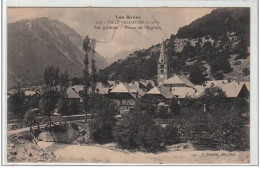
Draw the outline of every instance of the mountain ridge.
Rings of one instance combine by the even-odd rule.
[[[219,8],[204,16],[179,29],[176,35],[173,35],[165,41],[166,45],[166,51],[168,58],[171,74],[175,73],[176,74],[184,75],[196,84],[201,84],[207,80],[219,80],[223,79],[238,80],[242,81],[250,79],[249,60],[250,58],[249,53],[250,39],[249,35],[250,27],[249,22],[250,10],[247,8]],[[108,67],[99,72],[99,78],[102,82],[108,79],[115,80],[122,80],[128,82],[141,79],[154,79],[156,82],[157,68],[157,63],[160,52],[160,44],[156,44],[147,49],[136,51],[123,60],[115,62]],[[239,28],[233,27],[232,23],[236,23],[235,26],[240,26]],[[245,19],[240,19],[242,15]]]
[[[8,57],[7,61],[8,65],[8,87],[11,87],[15,85],[39,83],[43,75],[45,68],[51,65],[58,66],[60,67],[61,71],[68,71],[70,77],[81,77],[84,66],[83,62],[84,58],[84,53],[82,47],[83,39],[77,32],[65,24],[57,20],[50,20],[46,17],[29,20],[28,19],[8,24]],[[95,57],[97,69],[105,68],[108,64],[105,58],[104,58],[96,52]]]

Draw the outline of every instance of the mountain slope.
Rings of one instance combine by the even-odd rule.
[[[206,80],[217,80],[222,79],[241,80],[249,80],[249,58],[249,44],[250,40],[249,33],[250,28],[249,21],[250,12],[248,8],[222,8],[211,11],[212,12],[184,27],[180,28],[176,36],[173,35],[165,41],[169,65],[171,74],[175,73],[184,75],[196,84],[201,84]],[[142,79],[156,79],[157,71],[157,62],[160,52],[160,43],[147,49],[137,51],[130,55],[124,60],[115,62],[108,67],[99,72],[99,76],[100,80],[112,79],[115,80],[123,80],[128,81]]]
[[[39,19],[25,20],[8,24],[8,85],[9,87],[19,83],[22,84],[32,84],[41,80],[45,68],[51,65],[59,66],[62,72],[63,71],[67,70],[71,77],[78,76],[82,76],[82,73],[84,66],[83,62],[84,54],[81,47],[83,41],[80,35],[63,23],[56,20],[50,20],[46,18],[37,18]],[[96,61],[96,65],[98,69],[103,68],[108,64],[104,58],[97,53],[95,57]]]
[[[137,50],[137,48],[130,51],[127,51],[127,50],[119,52],[113,56],[108,59],[109,63],[110,64],[111,64],[121,59],[121,60],[125,59],[128,55],[132,53],[136,50]]]

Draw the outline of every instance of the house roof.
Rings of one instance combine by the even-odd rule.
[[[169,88],[165,87],[160,87],[160,88],[156,86],[156,87],[153,88],[145,94],[150,95],[162,95],[164,98],[169,99],[173,98],[174,96],[170,90]]]
[[[83,91],[84,87],[84,85],[75,85],[71,87],[77,92],[78,93],[80,92],[78,91]]]
[[[104,86],[101,82],[97,82],[96,85],[96,91],[98,88],[98,93],[101,94],[108,94],[109,88]]]
[[[166,80],[165,80],[164,84],[168,85],[179,84],[183,84],[189,87],[193,87],[196,86],[192,83],[185,77],[178,75],[174,75],[174,76]]]
[[[134,94],[138,92],[137,91],[132,89],[125,83],[120,82],[120,83],[113,88],[110,92],[111,93],[129,93],[132,97],[136,98],[136,94]]]
[[[151,90],[146,93],[147,94],[161,94],[161,92],[157,86],[151,89]]]
[[[219,87],[225,92],[228,98],[237,97],[242,88],[244,84],[243,83],[231,82],[229,83],[220,85]]]
[[[213,85],[214,86],[221,86],[221,85],[229,83],[229,81],[227,80],[216,80],[212,81],[206,81],[205,83],[206,87],[209,87]]]
[[[101,82],[97,82],[96,85],[96,91],[99,91],[96,93],[103,94],[108,94],[108,92],[109,88],[104,86]],[[84,85],[75,85],[71,87],[73,89],[77,92],[75,93],[80,93],[78,92],[83,91],[84,87]],[[91,92],[91,88],[90,87],[89,92]]]
[[[107,83],[112,86],[113,85],[117,84],[116,83],[116,81],[108,80],[107,79]]]
[[[153,88],[155,85],[154,81],[152,80],[142,80],[142,79],[138,81],[140,84],[146,87],[147,87],[149,83],[152,85]]]
[[[248,81],[246,82],[240,82],[244,84],[245,84],[246,88],[247,86],[248,91],[250,91],[250,82]]]
[[[76,90],[71,87],[68,87],[67,92],[67,97],[71,99],[76,99],[80,98],[79,94],[75,91]]]
[[[195,97],[199,97],[204,91],[205,89],[210,87],[211,86],[216,86],[221,88],[226,94],[228,98],[233,98],[238,96],[244,84],[248,90],[249,92],[250,90],[250,82],[238,82],[234,81],[230,82],[226,80],[217,80],[215,81],[207,81],[205,86],[195,86],[195,89],[197,89],[197,94],[196,92]]]
[[[179,98],[185,98],[187,96],[194,97],[195,91],[195,89],[190,87],[171,87],[171,91],[173,95],[178,97]]]
[[[25,96],[33,96],[37,94],[37,92],[33,91],[26,91],[24,92]]]
[[[141,89],[140,88],[140,83],[136,81],[132,81],[134,82],[129,82],[131,83],[127,84],[130,89],[130,92],[135,93],[139,93],[137,94],[141,97],[145,94],[143,90]]]
[[[113,93],[129,93],[130,91],[128,86],[127,85],[127,84],[121,82],[113,88],[110,92]]]

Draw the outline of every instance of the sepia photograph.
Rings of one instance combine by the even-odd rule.
[[[39,164],[57,163],[72,164],[166,164],[250,164],[250,75],[251,71],[250,32],[250,8],[246,7],[108,7],[7,7],[7,13],[7,63],[6,72],[7,78],[6,107],[7,126],[5,156],[8,164],[34,163]]]

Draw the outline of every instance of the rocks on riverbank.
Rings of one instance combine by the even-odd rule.
[[[52,152],[50,153],[45,150],[41,148],[37,145],[26,139],[22,139],[11,137],[8,138],[7,151],[7,158],[8,162],[21,162],[25,163],[28,162],[54,162],[57,160],[55,155]]]
[[[38,137],[39,142],[40,141],[51,142],[70,143],[79,137],[80,133],[77,125],[69,124],[65,124],[61,126],[55,126],[46,131],[41,132]]]

